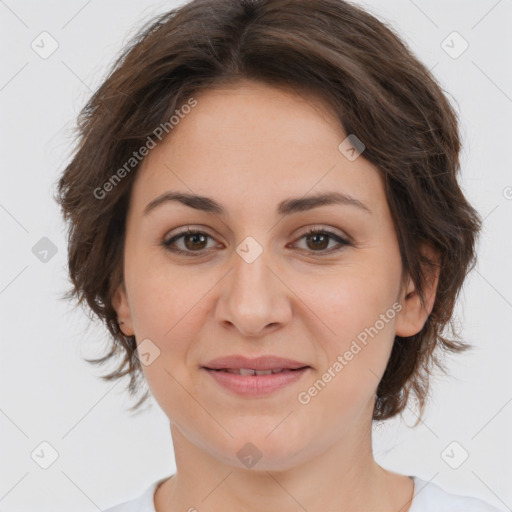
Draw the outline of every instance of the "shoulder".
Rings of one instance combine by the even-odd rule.
[[[115,506],[104,510],[103,512],[156,512],[154,504],[154,494],[158,485],[170,477],[165,477],[154,482],[143,490],[143,492],[133,499],[126,501]]]
[[[448,492],[432,482],[428,482],[417,477],[413,477],[415,485],[414,496],[409,512],[501,512],[500,510],[489,504],[477,498],[459,495]]]

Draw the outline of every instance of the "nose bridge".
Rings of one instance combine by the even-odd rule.
[[[232,293],[247,302],[251,302],[251,298],[260,300],[268,300],[271,294],[269,278],[269,251],[264,249],[260,245],[256,246],[254,239],[242,242],[237,248],[237,254],[234,258],[234,264],[235,266],[232,278]]]
[[[289,310],[285,294],[272,270],[275,265],[272,264],[270,250],[263,248],[253,237],[248,237],[236,247],[236,254],[233,254],[233,270],[230,274],[226,288],[220,299],[222,303],[219,308],[219,321],[231,324],[244,334],[255,336],[262,332],[267,326],[284,322],[288,319]]]

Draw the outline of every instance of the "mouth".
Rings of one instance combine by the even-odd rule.
[[[309,366],[305,366],[298,368],[277,368],[273,369],[261,370],[241,368],[225,368],[217,369],[205,367],[205,369],[218,372],[222,372],[239,375],[246,376],[256,376],[276,374],[280,373],[289,372],[294,372],[310,368]]]
[[[238,372],[254,372],[269,371],[277,373],[287,370],[298,370],[308,366],[306,363],[277,356],[278,355],[262,355],[258,357],[252,358],[239,354],[226,356],[217,358],[210,361],[202,366],[207,369],[229,371],[234,370]]]
[[[215,369],[204,367],[202,368],[219,387],[218,389],[243,398],[260,398],[275,394],[280,391],[284,391],[286,388],[290,389],[313,369],[309,366],[303,366],[298,368],[275,368],[263,370],[258,370],[250,368],[221,368]]]

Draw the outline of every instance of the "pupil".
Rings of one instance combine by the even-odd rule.
[[[204,243],[204,235],[198,234],[190,234],[186,236],[186,241],[188,241],[192,239],[194,240],[191,245],[187,243],[186,242],[187,248],[197,248],[197,238],[202,238]],[[199,244],[201,243],[200,241]]]
[[[318,248],[324,249],[327,247],[328,243],[327,237],[324,236],[326,235],[319,234],[315,234],[310,236],[310,239],[314,239],[315,240],[319,238],[323,238],[324,243],[319,246],[319,245],[315,243],[314,245]],[[327,246],[325,243],[327,240]]]
[[[328,246],[328,237],[322,234],[313,234],[308,237],[308,239],[313,241],[313,246],[317,248],[324,249]],[[198,244],[204,243],[204,235],[198,234],[189,234],[185,237],[187,248],[197,248]],[[188,242],[192,240],[189,244]]]

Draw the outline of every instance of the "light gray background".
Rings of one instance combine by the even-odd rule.
[[[67,287],[65,229],[52,195],[54,184],[69,159],[75,115],[100,83],[110,63],[137,28],[151,16],[175,6],[177,2],[127,1],[70,1],[0,0],[2,59],[0,70],[1,136],[2,148],[0,202],[0,330],[2,354],[0,360],[0,511],[94,511],[135,496],[156,479],[173,473],[175,469],[167,419],[154,400],[152,410],[133,418],[123,410],[129,404],[121,383],[105,384],[98,377],[100,370],[82,361],[82,357],[99,357],[107,340],[106,329],[57,299]],[[422,424],[413,430],[414,410],[408,410],[404,420],[396,419],[375,429],[375,454],[381,464],[396,471],[429,479],[450,491],[478,496],[507,511],[512,508],[512,429],[512,392],[510,366],[512,351],[512,280],[511,263],[512,175],[511,169],[512,75],[510,70],[512,6],[511,0],[453,1],[369,0],[363,5],[396,28],[413,50],[436,74],[460,115],[464,145],[462,156],[464,190],[485,219],[479,250],[479,262],[458,302],[457,315],[465,338],[476,346],[471,353],[448,360],[450,377],[439,377],[432,385],[433,399]],[[42,31],[48,31],[60,47],[44,60],[30,46]],[[470,44],[468,50],[454,60],[440,45],[455,30]],[[44,470],[30,456],[45,440],[59,453],[56,462]],[[50,238],[58,252],[44,263],[31,250],[42,237]],[[445,462],[459,459],[464,448],[470,457],[456,470]],[[461,47],[461,40],[447,39],[454,52]],[[443,460],[441,453],[455,440],[458,444],[449,448]]]

